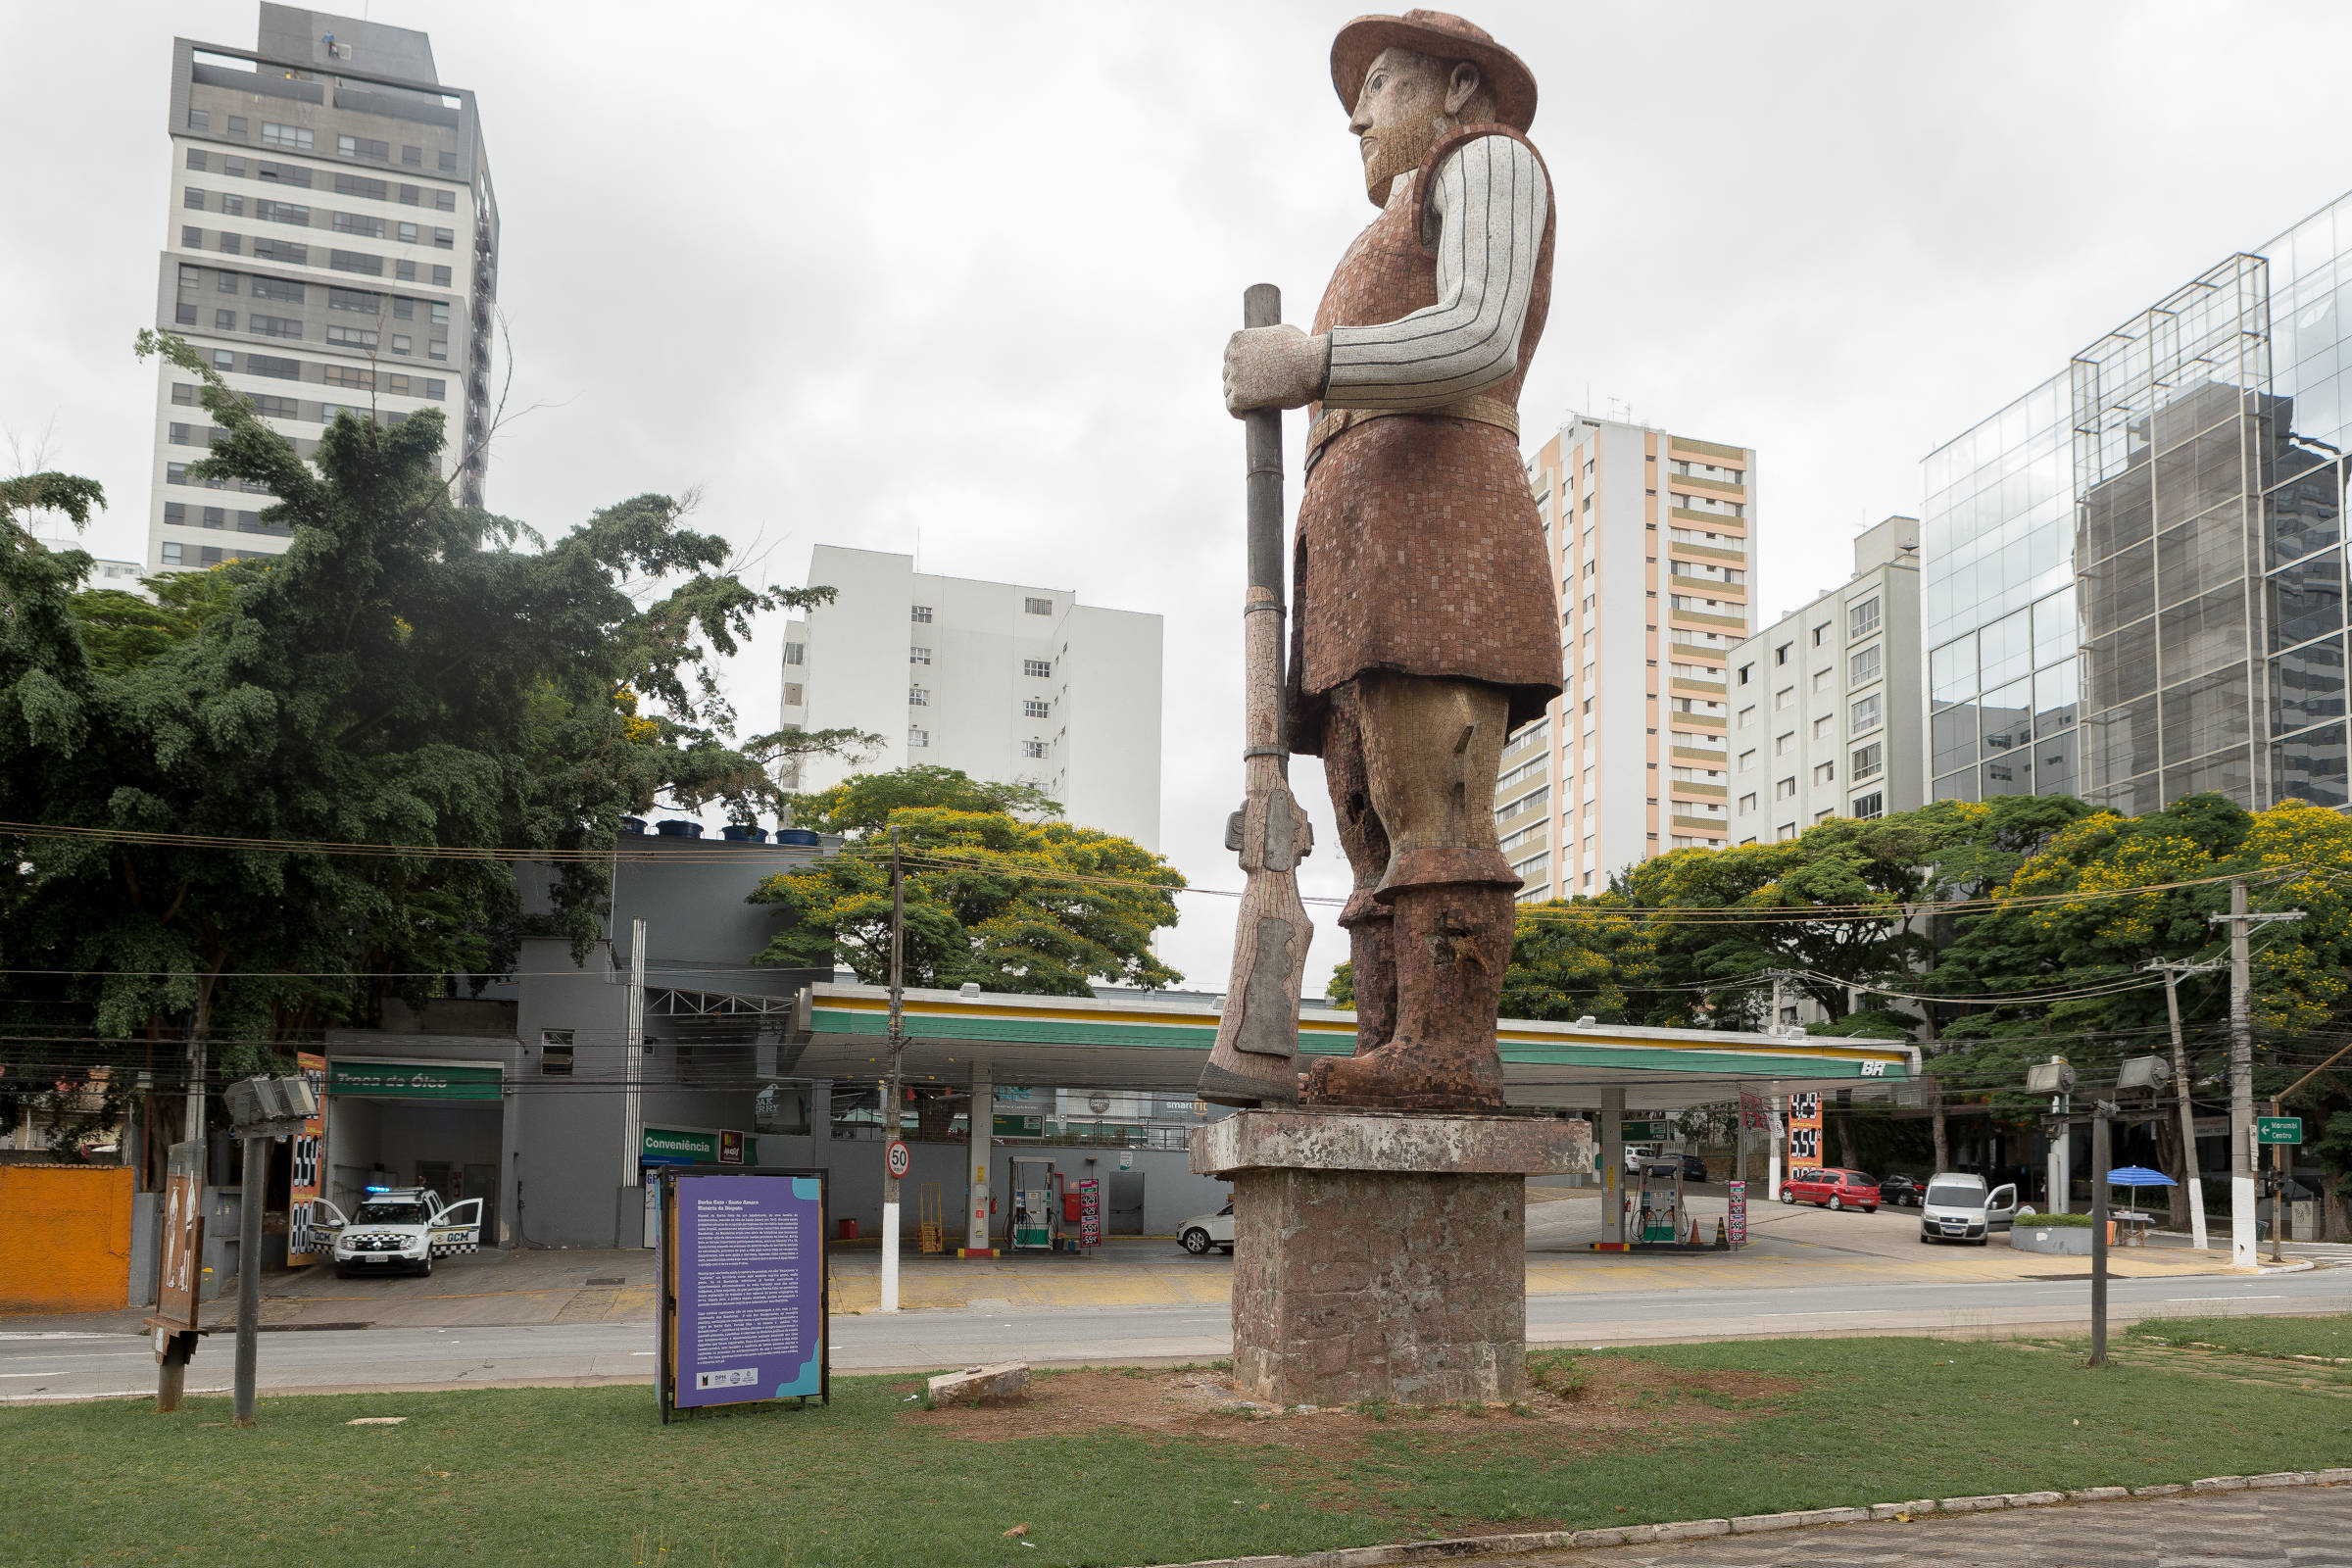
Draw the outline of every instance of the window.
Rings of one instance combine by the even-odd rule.
[[[233,370],[235,367],[235,357],[232,351],[221,349],[211,350],[211,359],[216,368],[225,372]]]
[[[457,154],[453,151],[440,151],[437,156],[437,168],[444,172],[456,172],[458,167]]]
[[[373,292],[329,286],[327,290],[327,302],[331,310],[375,316],[380,315],[384,296]]]
[[[909,664],[929,665],[933,662],[931,649],[927,647],[915,646],[909,648]]]
[[[351,272],[378,276],[382,275],[383,266],[381,258],[363,253],[356,253],[338,249],[330,252],[330,266],[334,269]]]
[[[1823,646],[1825,642],[1830,623],[1825,623],[1813,627],[1811,634],[1812,645],[1816,647]]]
[[[907,702],[909,706],[929,706],[929,694],[928,689],[920,686],[909,686]]]
[[[456,192],[445,189],[439,189],[434,192],[434,205],[439,211],[452,212],[456,211]]]
[[[302,376],[301,362],[290,359],[249,353],[246,357],[246,372],[250,374],[299,380]]]
[[[167,525],[175,526],[187,526],[186,504],[170,501],[164,508],[164,520]]]
[[[235,310],[220,309],[215,312],[215,331],[231,332],[235,330],[236,314]]]
[[[190,148],[187,154],[186,169],[196,172],[207,172],[209,164],[209,159],[206,150]]]
[[[196,187],[185,187],[183,191],[183,208],[199,212],[206,210],[205,191]]]
[[[1752,662],[1740,665],[1738,673],[1738,683],[1743,685],[1748,684],[1754,667]]]
[[[910,620],[915,623],[928,624],[933,622],[933,608],[926,605],[911,605],[910,610]]]
[[[929,735],[927,729],[917,728],[909,728],[907,745],[911,749],[926,749],[929,745]]]
[[[256,167],[257,178],[309,189],[313,183],[310,170],[299,166],[287,165],[260,159]]]
[[[1815,672],[1812,678],[1811,688],[1814,693],[1820,693],[1831,689],[1835,678],[1834,669],[1824,669]]]
[[[203,232],[200,227],[183,226],[180,231],[182,246],[191,249],[201,249]],[[236,250],[236,236],[223,234],[221,238],[221,247],[223,251],[234,254]]]
[[[187,406],[196,406],[199,402],[196,386],[189,383],[174,383],[172,393],[172,400],[174,405]]]
[[[1815,813],[1813,821],[1817,824],[1830,820],[1836,813],[1835,808],[1825,808]]]
[[[306,302],[306,287],[302,283],[260,276],[253,279],[252,293],[254,298],[280,301],[299,305]]]
[[[1849,661],[1849,681],[1855,685],[1878,679],[1882,670],[1883,645],[1875,644],[1853,653]]]
[[[1023,660],[1023,675],[1029,678],[1051,678],[1053,670],[1052,661]]]
[[[384,161],[389,161],[391,154],[390,144],[386,141],[351,135],[339,135],[337,139],[337,152],[342,157],[361,157]]]
[[[327,342],[369,349],[377,346],[379,340],[378,333],[371,329],[340,325],[330,325],[325,328]]]
[[[1023,703],[1023,716],[1041,718],[1051,716],[1051,704],[1045,701],[1034,699],[1025,699]]]
[[[310,226],[311,211],[307,205],[283,202],[263,198],[254,202],[254,216],[261,220],[284,223],[293,226]]]
[[[1876,776],[1881,772],[1883,764],[1883,744],[1875,742],[1852,751],[1850,761],[1851,767],[1849,778],[1856,783]]]
[[[429,305],[429,319],[433,324],[447,326],[450,321],[450,306],[444,302],[436,302]]]
[[[419,242],[419,227],[414,222],[402,221],[397,225],[396,236],[400,242],[412,244]]]
[[[1784,823],[1776,831],[1776,840],[1785,841],[1793,839],[1796,835],[1796,827],[1794,823]],[[1784,1010],[1791,1014],[1795,1011],[1795,1007],[1789,1007]],[[1792,1018],[1786,1021],[1793,1021]]]
[[[572,1030],[542,1030],[541,1070],[543,1075],[556,1076],[572,1076],[574,1059],[574,1043]]]
[[[289,339],[300,339],[303,335],[303,323],[297,319],[258,314],[251,314],[248,319],[250,331],[255,334]]]
[[[1776,711],[1784,710],[1792,706],[1795,694],[1795,688],[1791,686],[1776,691],[1773,707]]]
[[[1777,737],[1774,745],[1773,752],[1776,757],[1787,755],[1792,748],[1795,737],[1793,731]]]
[[[1023,742],[1023,756],[1029,759],[1044,759],[1048,754],[1048,747],[1046,742],[1040,739],[1028,739]]]
[[[188,113],[188,129],[200,131],[209,130],[209,111],[191,108]]]
[[[1775,788],[1775,799],[1780,800],[1793,797],[1796,790],[1796,781],[1792,776],[1777,781]]]
[[[1849,729],[1855,732],[1861,732],[1875,727],[1882,722],[1882,693],[1872,693],[1854,702],[1849,709]]]
[[[420,192],[418,186],[404,183],[398,187],[398,199],[403,205],[417,206],[420,200]]]
[[[1741,797],[1739,803],[1738,809],[1742,814],[1753,812],[1757,808],[1758,800],[1757,794],[1749,793]]]
[[[265,122],[262,127],[263,145],[310,151],[314,145],[314,134],[309,128]]]
[[[416,277],[416,264],[411,261],[402,260],[395,263],[395,276],[398,281],[415,281]]]
[[[236,136],[246,136],[248,132],[248,123],[245,117],[229,116],[227,120],[228,134]]]
[[[1753,704],[1740,709],[1739,715],[1739,723],[1740,727],[1747,727],[1752,723],[1756,710]]]
[[[1856,639],[1870,634],[1879,627],[1881,616],[1880,600],[1875,597],[1859,604],[1849,606],[1849,639]]]
[[[1024,612],[1029,614],[1044,615],[1051,615],[1054,610],[1053,601],[1049,598],[1026,597],[1024,601]]]
[[[368,390],[374,388],[373,372],[366,368],[329,364],[321,367],[326,384],[350,388]]]
[[[203,527],[209,529],[222,529],[225,524],[225,509],[218,507],[206,507],[201,510],[201,522]]]
[[[436,248],[454,249],[454,231],[446,227],[436,227],[433,231],[433,243]]]
[[[198,308],[194,303],[182,302],[174,306],[174,324],[193,326],[198,323]]]
[[[784,705],[790,707],[804,707],[804,684],[797,682],[787,682],[784,687]]]
[[[300,406],[298,400],[273,394],[251,394],[248,399],[258,413],[266,416],[292,419],[300,418]]]
[[[423,378],[423,385],[425,389],[423,396],[435,400],[442,400],[445,396],[446,382],[440,378]]]
[[[388,200],[389,187],[386,181],[369,176],[363,176],[338,172],[334,176],[334,187],[337,193],[378,200]]]
[[[1816,765],[1813,771],[1813,782],[1817,785],[1826,785],[1836,781],[1835,761],[1826,761]]]
[[[1788,652],[1791,645],[1784,643],[1775,649],[1775,665],[1787,664]]]
[[[253,254],[257,259],[308,266],[307,245],[265,237],[257,237]]]
[[[1834,733],[1835,715],[1825,715],[1814,720],[1812,727],[1812,738],[1818,741],[1828,738]]]
[[[381,218],[338,212],[332,215],[332,228],[337,232],[380,239],[385,235],[385,224]]]
[[[223,216],[242,217],[245,211],[244,200],[240,195],[224,194],[220,198],[220,211]]]
[[[449,266],[437,265],[430,268],[430,280],[433,285],[439,287],[448,287],[452,285],[452,270]],[[403,278],[414,278],[414,264],[404,262],[403,267],[409,269],[402,273]]]
[[[421,167],[421,148],[404,145],[402,149],[402,156],[401,161],[405,167]]]
[[[1853,801],[1850,814],[1857,819],[1868,819],[1882,816],[1885,811],[1883,792],[1874,792]]]
[[[216,273],[216,283],[217,291],[223,294],[234,295],[239,292],[239,274],[224,270]]]
[[[1739,766],[1743,771],[1751,768],[1758,754],[1756,750],[1750,749],[1741,753],[1739,760]]]
[[[784,651],[784,664],[798,666],[805,664],[806,645],[801,642],[787,642]]]

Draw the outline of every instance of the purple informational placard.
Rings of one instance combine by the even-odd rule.
[[[670,1172],[672,1222],[663,1230],[673,1251],[666,1269],[670,1405],[681,1408],[824,1395],[826,1390],[824,1199],[822,1177],[812,1174],[701,1174]]]

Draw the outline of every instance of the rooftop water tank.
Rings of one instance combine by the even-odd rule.
[[[684,819],[664,819],[657,824],[657,833],[662,836],[698,839],[703,836],[704,826],[700,822]]]
[[[820,843],[817,831],[795,828],[780,828],[775,831],[775,843],[780,846],[818,847]]]
[[[721,829],[721,838],[733,842],[749,842],[765,843],[767,836],[765,830],[757,827],[730,824]]]
[[[643,835],[647,827],[646,819],[629,814],[621,819],[620,829],[623,834]]]

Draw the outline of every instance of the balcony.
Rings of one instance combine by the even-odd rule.
[[[1748,559],[1746,551],[1691,543],[1678,540],[1670,540],[1670,552],[1673,556],[1696,558],[1728,564],[1744,564]],[[1692,515],[1677,508],[1678,516],[1688,517]]]
[[[1668,509],[1672,521],[1696,524],[1717,532],[1731,532],[1745,537],[1747,518],[1678,506]]]
[[[1703,576],[1689,575],[1670,569],[1668,581],[1671,590],[1705,597],[1734,599],[1743,603],[1747,601],[1748,589],[1746,584],[1725,582],[1719,579]]]
[[[1672,711],[1669,715],[1670,726],[1693,729],[1724,730],[1728,728],[1728,719],[1722,715],[1699,713],[1684,711]]]
[[[1715,834],[1719,835],[1728,833],[1728,822],[1723,818],[1675,814],[1670,819],[1675,831],[1690,833]]]
[[[1728,785],[1716,785],[1677,780],[1671,783],[1671,794],[1677,797],[1719,801],[1728,800]]]
[[[1670,694],[1715,701],[1727,701],[1728,689],[1724,682],[1705,682],[1687,679],[1677,676],[1670,681]]]
[[[1722,629],[1745,633],[1747,629],[1746,617],[1693,612],[1676,608],[1669,611],[1670,620],[1688,624],[1693,629]],[[1720,597],[1715,594],[1706,597]]]
[[[1728,768],[1728,748],[1705,748],[1675,745],[1670,747],[1670,760],[1675,762],[1693,763],[1721,770]]]
[[[1741,483],[1668,472],[1664,479],[1669,490],[1680,488],[1696,493],[1718,495],[1728,499],[1745,501],[1748,487]]]

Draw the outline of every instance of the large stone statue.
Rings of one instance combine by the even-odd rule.
[[[1349,22],[1332,49],[1333,81],[1361,144],[1366,193],[1381,214],[1348,247],[1322,299],[1311,335],[1287,324],[1240,331],[1227,346],[1223,382],[1231,413],[1310,406],[1305,486],[1296,536],[1289,733],[1292,750],[1321,757],[1355,886],[1339,922],[1348,931],[1358,1022],[1355,1055],[1315,1061],[1303,1098],[1310,1103],[1405,1109],[1494,1109],[1503,1103],[1494,1019],[1512,943],[1514,875],[1498,845],[1493,811],[1500,752],[1507,732],[1540,714],[1562,688],[1560,630],[1542,531],[1519,452],[1516,401],[1547,315],[1554,224],[1546,169],[1525,134],[1536,110],[1537,86],[1525,64],[1481,29],[1454,16],[1418,10]]]

